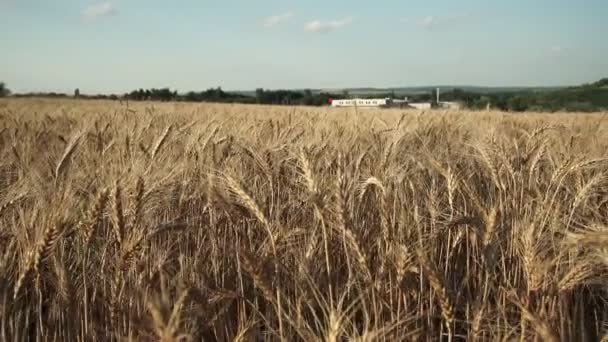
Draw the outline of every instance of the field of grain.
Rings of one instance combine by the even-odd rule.
[[[557,114],[367,110],[169,103],[128,103],[91,101],[1,100],[0,105],[0,340],[32,340],[77,341],[127,340],[282,341],[596,341],[605,338],[608,325],[608,114]]]

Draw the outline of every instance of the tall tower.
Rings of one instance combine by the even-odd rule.
[[[440,93],[440,88],[437,88],[436,95],[437,99],[436,97],[436,101],[439,105]]]

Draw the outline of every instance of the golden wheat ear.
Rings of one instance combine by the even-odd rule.
[[[81,140],[83,133],[78,133],[70,142],[66,147],[55,169],[55,179],[58,179],[59,177],[67,167],[72,155],[73,155]]]
[[[253,281],[255,286],[261,291],[266,300],[274,304],[276,300],[271,282],[271,281],[268,277],[269,275],[264,273],[262,265],[256,261],[256,257],[251,254],[243,249],[238,252],[239,259],[243,268],[247,274],[251,277]]]
[[[424,250],[418,249],[417,254],[420,265],[424,271],[424,273],[432,288],[437,294],[442,316],[448,330],[451,330],[451,326],[455,319],[454,308],[452,296],[442,277],[436,268],[436,267],[428,258]]]
[[[123,243],[125,231],[125,220],[123,207],[122,188],[117,180],[114,193],[114,205],[112,214],[113,214],[113,229],[116,240],[120,246]]]
[[[140,176],[137,180],[136,184],[134,197],[132,201],[133,207],[131,211],[132,216],[131,229],[135,229],[138,223],[140,223],[143,215],[143,210],[145,191],[145,183],[144,178]]]
[[[40,275],[40,270],[43,264],[52,256],[54,248],[63,233],[68,227],[70,223],[64,222],[59,222],[49,225],[45,230],[42,239],[27,253],[27,257],[24,269],[20,274],[15,284],[13,293],[15,298],[18,296],[22,288],[26,286],[32,275]]]
[[[90,210],[85,219],[79,226],[85,241],[86,246],[90,244],[100,223],[101,223],[107,203],[109,199],[109,191],[106,189],[104,189],[97,194],[94,205],[90,209]]]

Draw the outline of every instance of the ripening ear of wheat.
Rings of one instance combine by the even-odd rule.
[[[589,341],[605,339],[607,323],[608,235],[607,169],[608,125],[604,114],[462,112],[341,109],[174,103],[125,103],[107,101],[0,99],[0,330],[1,340],[56,340],[363,341],[510,340]],[[76,134],[74,127],[92,127]]]
[[[67,223],[56,223],[50,225],[45,229],[41,240],[28,252],[24,270],[21,273],[17,279],[14,289],[14,297],[16,298],[21,290],[32,275],[39,275],[41,265],[47,261],[51,256],[54,248],[59,239],[62,232],[66,229]]]
[[[117,180],[115,187],[114,193],[113,214],[113,229],[116,241],[120,245],[122,244],[125,236],[125,220],[123,208],[122,190],[121,186]]]
[[[83,133],[79,133],[72,139],[66,147],[64,152],[61,157],[55,169],[55,178],[57,179],[60,175],[66,168],[71,158],[79,144]]]
[[[86,245],[89,245],[94,236],[95,232],[100,224],[103,218],[105,208],[107,203],[109,199],[109,191],[106,189],[101,190],[97,196],[94,204],[91,208],[85,219],[86,221],[80,223],[80,229],[82,232]]]
[[[454,321],[454,307],[452,298],[453,296],[445,285],[445,282],[436,268],[431,262],[426,255],[425,252],[419,249],[417,252],[419,264],[424,271],[425,275],[434,291],[436,292],[441,311],[442,316],[449,334],[451,335],[452,325]]]

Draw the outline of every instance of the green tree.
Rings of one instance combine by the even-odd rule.
[[[513,97],[512,97],[507,100],[507,104],[509,111],[511,111],[522,112],[527,110],[530,104],[529,102],[530,102],[528,98],[522,95],[518,95]]]
[[[80,96],[80,92],[79,88],[76,88],[74,92],[74,96],[75,98],[79,98]]]
[[[310,89],[306,89],[304,92],[304,104],[307,105],[312,105],[314,104],[314,100],[312,92]]]
[[[255,92],[256,100],[257,103],[260,104],[264,102],[265,94],[265,92],[263,88],[257,88]]]
[[[6,86],[4,82],[0,82],[0,97],[4,97],[10,95],[10,91]]]

